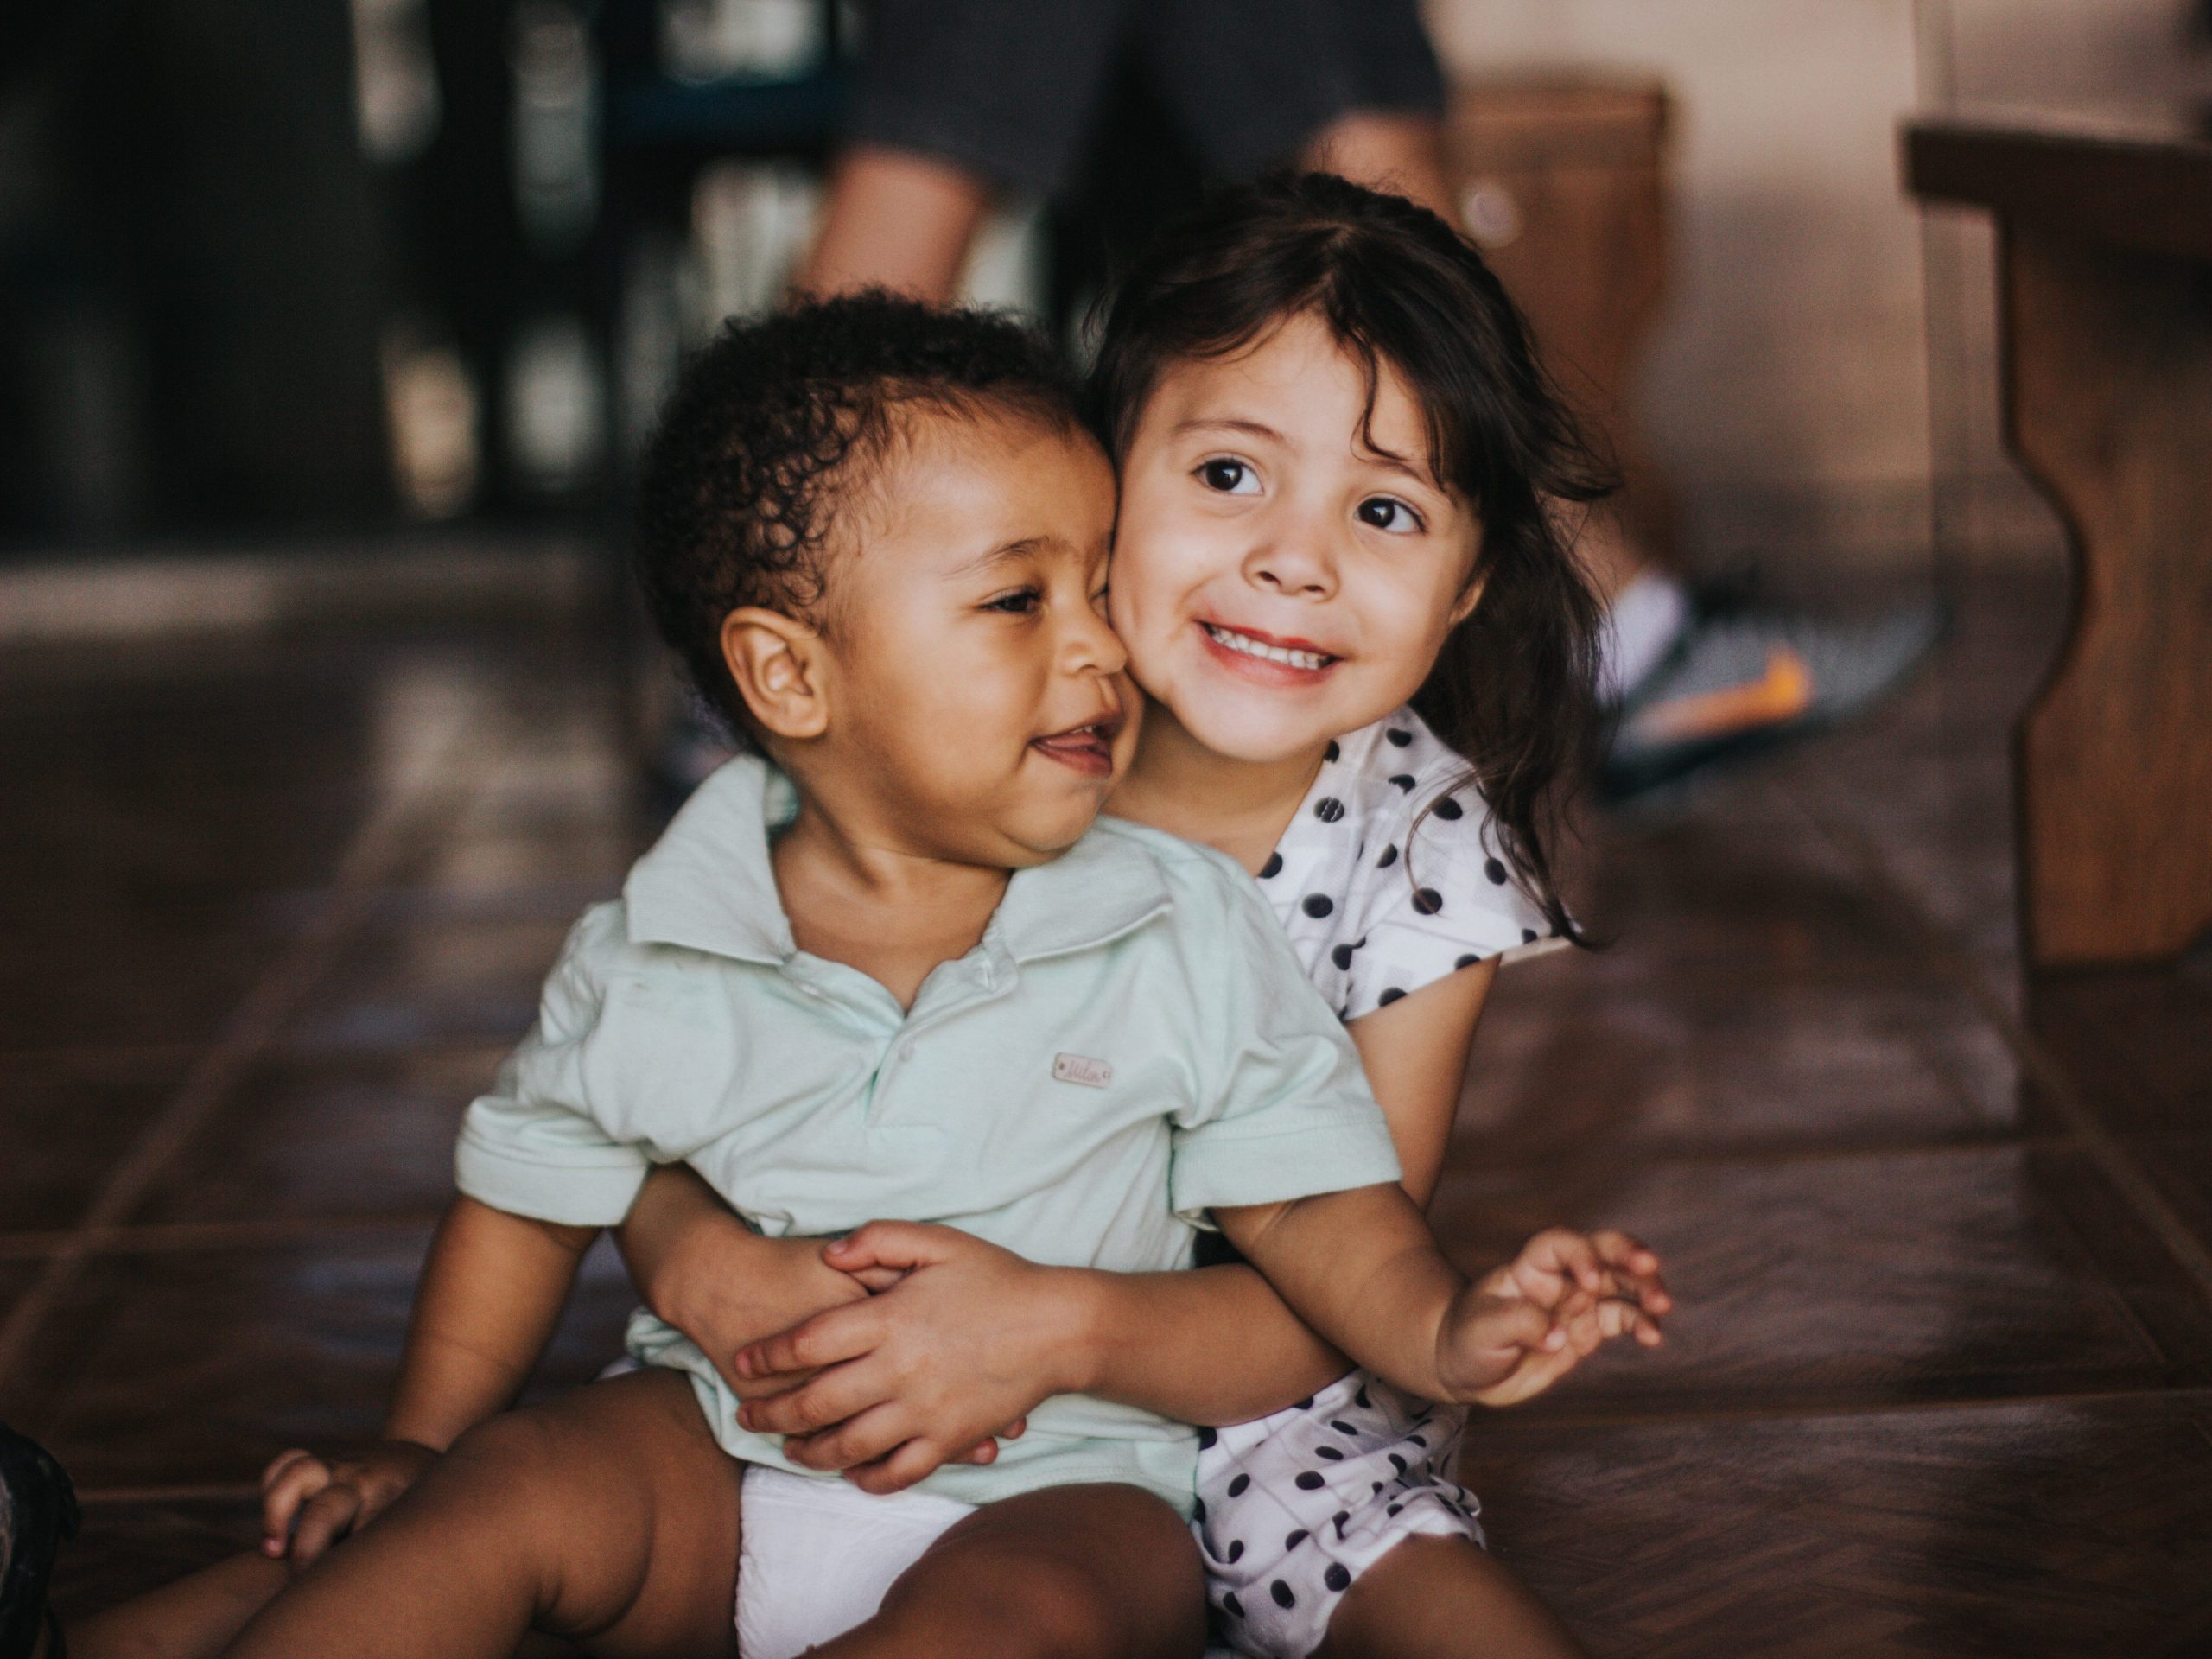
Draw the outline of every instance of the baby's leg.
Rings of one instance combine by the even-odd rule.
[[[1359,1576],[1336,1610],[1315,1659],[1585,1659],[1585,1652],[1554,1614],[1509,1571],[1471,1540],[1457,1536],[1421,1535],[1406,1538]]]
[[[329,1552],[251,1622],[227,1651],[244,1659],[286,1655],[505,1659],[531,1628],[570,1637],[611,1656],[734,1651],[732,1610],[738,1550],[740,1465],[720,1449],[699,1411],[687,1376],[651,1370],[588,1387],[549,1405],[509,1414],[474,1429],[370,1527]]]
[[[988,1504],[955,1526],[892,1586],[875,1617],[815,1651],[819,1659],[969,1659],[979,1653],[1014,1659],[1197,1659],[1205,1637],[1202,1573],[1190,1529],[1166,1504],[1132,1486],[1097,1484],[1053,1488]]]

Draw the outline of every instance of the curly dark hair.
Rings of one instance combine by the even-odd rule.
[[[1558,894],[1550,852],[1568,798],[1585,776],[1597,728],[1595,684],[1600,608],[1563,528],[1557,503],[1590,503],[1611,492],[1611,470],[1585,440],[1535,359],[1525,322],[1471,245],[1439,217],[1409,200],[1317,173],[1281,175],[1219,190],[1161,234],[1103,299],[1099,353],[1089,390],[1091,415],[1119,462],[1162,375],[1179,361],[1232,356],[1295,315],[1313,315],[1366,367],[1370,418],[1383,362],[1402,377],[1426,419],[1431,473],[1471,504],[1482,525],[1479,604],[1446,639],[1414,706],[1468,765],[1499,829],[1516,881],[1561,937],[1586,943]]]
[[[721,626],[731,611],[753,605],[778,609],[829,630],[834,606],[825,607],[836,536],[877,478],[883,459],[915,411],[973,420],[995,413],[1063,430],[1081,426],[1077,392],[1057,352],[1037,333],[1001,315],[943,308],[872,290],[798,304],[760,320],[734,320],[685,366],[643,456],[636,493],[632,567],[654,622],[702,695],[741,737],[749,730],[745,709],[721,655]]]

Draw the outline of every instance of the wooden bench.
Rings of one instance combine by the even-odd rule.
[[[2064,967],[2174,958],[2212,925],[2212,124],[2200,112],[2163,117],[1945,118],[1909,124],[1904,143],[1906,182],[1919,198],[1988,208],[1998,225],[2002,391],[2007,446],[2066,521],[2075,558],[2075,601],[2070,632],[2050,676],[2016,730],[2017,805],[2024,950],[2031,967]]]

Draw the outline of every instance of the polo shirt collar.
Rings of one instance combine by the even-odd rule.
[[[623,889],[631,943],[673,944],[747,962],[779,966],[797,952],[769,858],[769,832],[794,817],[798,804],[789,780],[758,756],[739,756],[715,771],[695,791],[657,842],[633,867]],[[985,935],[1017,963],[1093,948],[1128,933],[1169,908],[1172,894],[1154,858],[1130,836],[1109,826],[1092,830],[1057,860],[1015,872]]]
[[[623,889],[631,943],[674,944],[748,962],[779,965],[796,950],[769,860],[769,831],[791,817],[797,807],[787,780],[757,756],[739,756],[717,769],[696,788],[653,847],[633,866]]]

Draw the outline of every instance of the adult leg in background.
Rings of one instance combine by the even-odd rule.
[[[1510,1571],[1468,1538],[1423,1535],[1406,1539],[1362,1574],[1340,1602],[1316,1659],[1587,1659],[1560,1619]]]
[[[551,1403],[501,1415],[471,1432],[368,1529],[327,1554],[248,1624],[226,1652],[246,1659],[302,1653],[399,1659],[426,1654],[504,1659],[533,1628],[613,1656],[732,1653],[741,1466],[715,1441],[683,1374],[652,1370],[590,1385]]]
[[[988,1503],[952,1528],[893,1585],[875,1617],[813,1651],[823,1659],[964,1659],[984,1653],[1007,1659],[1195,1659],[1205,1642],[1202,1566],[1188,1525],[1162,1501],[1130,1485],[1094,1484],[1052,1488]]]

